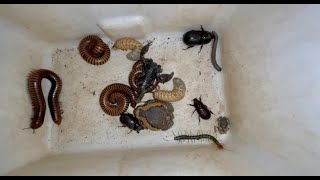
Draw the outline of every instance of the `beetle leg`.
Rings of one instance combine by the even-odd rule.
[[[209,110],[211,114],[216,115],[210,110]]]
[[[186,50],[195,46],[190,46],[185,49],[182,50]]]
[[[194,106],[193,104],[189,104],[187,105]]]
[[[196,110],[197,109],[195,109],[192,114],[191,117],[193,115]]]
[[[130,134],[133,130],[131,129],[129,133],[126,134]]]
[[[197,53],[200,53],[202,49],[203,45],[203,43],[200,48],[200,51]]]
[[[198,124],[199,126],[200,122],[200,116],[198,116],[199,121]]]
[[[120,126],[117,127],[127,127],[124,125]]]
[[[203,27],[202,26],[201,24],[200,27],[201,25],[201,30],[204,31]]]
[[[202,102],[201,98],[201,94],[199,100],[201,102]]]

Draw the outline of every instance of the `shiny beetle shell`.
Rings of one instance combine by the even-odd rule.
[[[206,120],[210,119],[211,115],[212,114],[213,114],[211,110],[209,110],[209,109],[202,101],[200,96],[199,100],[196,98],[193,99],[193,104],[189,104],[189,105],[194,107],[195,109],[193,113],[191,114],[193,114],[196,110],[199,116],[198,118],[199,120],[199,124],[200,122],[200,117],[205,120]]]
[[[151,101],[147,101],[144,105],[139,106],[134,109],[134,113],[135,117],[137,117],[147,129],[154,131],[158,131],[160,130],[165,131],[169,129],[173,126],[174,122],[173,123],[174,116],[173,111],[174,113],[174,109],[171,103],[167,102],[162,102],[153,100],[149,100]]]
[[[123,127],[127,127],[132,130],[137,131],[135,132],[139,133],[139,131],[144,129],[144,127],[140,124],[139,120],[132,115],[133,114],[128,113],[124,113],[120,115],[120,122],[122,123]]]

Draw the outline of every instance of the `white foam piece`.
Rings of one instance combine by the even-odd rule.
[[[129,16],[119,16],[105,19],[98,21],[98,25],[109,38],[114,41],[122,37],[132,37],[138,39],[144,38],[146,36],[147,32],[147,26],[148,24],[145,17],[137,15],[131,15]]]

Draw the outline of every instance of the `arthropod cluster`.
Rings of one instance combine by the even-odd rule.
[[[81,40],[78,47],[80,56],[89,64],[96,65],[102,65],[108,62],[111,56],[111,50],[116,50],[131,51],[125,55],[130,61],[125,61],[125,63],[130,63],[134,62],[131,68],[128,72],[128,84],[120,83],[112,83],[108,84],[101,90],[99,98],[99,104],[103,113],[112,116],[119,116],[119,121],[120,127],[125,127],[129,129],[138,133],[143,130],[158,131],[166,131],[174,126],[175,112],[175,108],[176,103],[186,97],[187,91],[187,85],[181,77],[175,77],[175,71],[168,70],[169,73],[165,73],[161,65],[157,63],[157,58],[146,57],[151,46],[153,47],[153,41],[148,41],[145,45],[132,37],[124,37],[115,41],[111,49],[98,35],[88,35]],[[28,77],[27,83],[33,109],[30,128],[36,129],[42,126],[46,109],[46,105],[41,86],[41,81],[45,78],[49,80],[52,84],[48,98],[48,102],[51,116],[54,123],[58,125],[62,122],[62,111],[60,107],[59,97],[62,90],[62,80],[59,75],[52,71],[47,69],[32,70]],[[214,31],[205,31],[201,25],[201,30],[192,30],[185,33],[182,38],[183,43],[189,46],[184,50],[201,45],[199,52],[200,53],[204,45],[213,42],[211,54],[212,64],[217,71],[222,71],[216,60],[216,52],[218,40],[218,34]],[[195,107],[191,115],[196,111],[198,114],[198,119],[209,120],[214,113],[210,109],[200,98],[192,98],[193,104],[188,105]],[[174,140],[180,141],[185,140],[193,140],[208,139],[215,143],[222,150],[223,146],[216,138],[209,134],[199,134],[197,135],[183,135],[175,136]],[[217,126],[212,127],[221,134],[226,134],[229,130],[230,121],[227,117],[222,116],[217,119]],[[160,88],[160,85],[171,81],[172,85],[172,89],[168,90]],[[143,101],[146,93],[151,93],[153,98]],[[133,108],[133,112],[128,112],[129,106]]]
[[[164,131],[170,129],[174,123],[173,121],[174,117],[173,113],[174,111],[173,105],[169,102],[180,101],[184,96],[186,87],[183,81],[179,78],[175,77],[173,80],[174,88],[172,91],[159,90],[155,90],[160,82],[163,84],[168,82],[174,77],[174,72],[167,74],[162,74],[163,70],[161,66],[156,63],[153,59],[145,57],[153,41],[150,41],[144,46],[138,41],[132,38],[125,37],[117,40],[112,48],[113,49],[132,50],[127,56],[134,54],[135,59],[130,59],[136,61],[132,66],[131,70],[128,77],[128,85],[118,83],[107,86],[102,92],[100,96],[100,105],[104,112],[111,116],[120,116],[120,121],[123,127],[127,127],[138,132],[143,129],[147,129],[153,131],[163,130]],[[135,107],[137,103],[140,103],[146,93],[155,93],[155,99],[148,100],[142,105]],[[126,112],[130,103],[134,110],[133,114]]]

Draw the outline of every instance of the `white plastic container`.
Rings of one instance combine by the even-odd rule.
[[[320,122],[318,116],[320,105],[320,52],[320,25],[317,21],[320,17],[320,5],[0,5],[1,64],[0,113],[0,175],[7,175],[319,175],[320,159]],[[175,72],[175,76],[183,79],[187,87],[187,93],[183,100],[173,103],[175,110],[174,126],[167,131],[154,131],[144,130],[139,133],[134,132],[127,134],[129,129],[120,127],[119,117],[112,117],[104,114],[99,105],[99,97],[103,88],[112,83],[118,82],[128,84],[127,78],[133,62],[126,59],[127,52],[111,50],[111,59],[105,64],[100,66],[90,65],[81,58],[77,48],[82,38],[91,34],[99,35],[111,47],[118,37],[137,35],[137,39],[145,44],[147,40],[155,39],[147,54],[163,67],[164,73]],[[29,127],[32,110],[26,87],[26,78],[31,69],[46,68],[52,70],[61,76],[63,83],[61,99],[64,114],[60,127],[53,123],[48,108],[43,126],[33,134]],[[219,36],[217,60],[223,71],[217,72],[213,67],[210,60],[211,44],[205,45],[199,54],[199,46],[183,51],[182,34],[192,29],[199,30],[201,25],[208,31],[216,31]],[[218,138],[225,146],[226,150],[220,150],[210,142],[179,143],[173,140],[173,134],[191,134],[207,133],[214,134],[214,127],[219,116],[228,116],[232,124],[227,135],[218,134]],[[194,109],[188,105],[192,99],[201,95],[202,99],[215,114],[208,120],[202,120],[199,125],[197,114],[191,115]],[[43,80],[46,98],[50,87],[49,81]],[[165,89],[172,89],[172,81],[160,86]],[[132,113],[132,107],[127,110]]]

